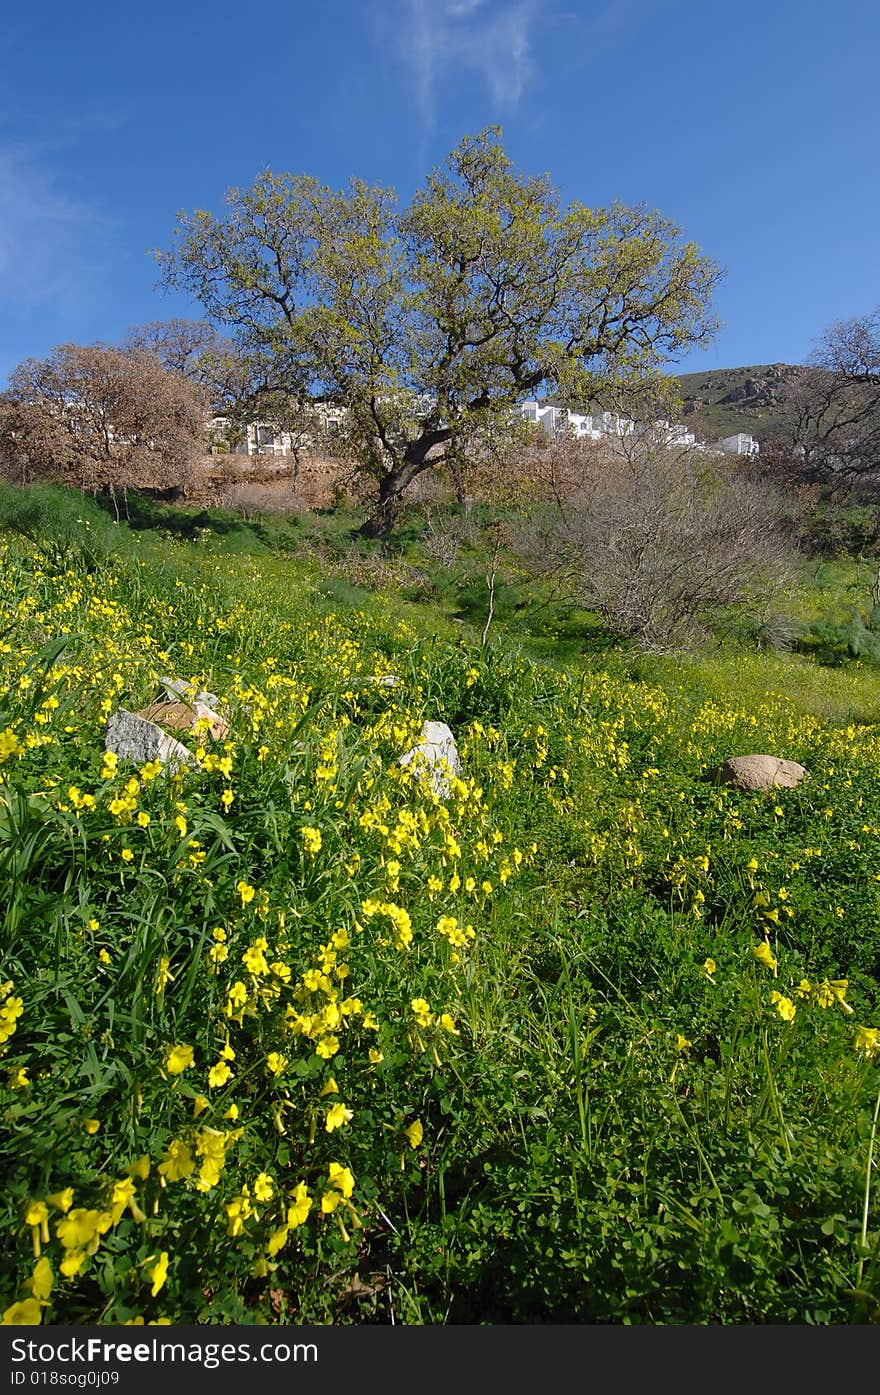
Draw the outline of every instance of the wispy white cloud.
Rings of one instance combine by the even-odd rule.
[[[484,5],[485,0],[449,0],[445,7],[446,13],[451,18],[465,17],[471,14]]]
[[[100,270],[102,248],[111,225],[107,217],[85,200],[66,192],[57,173],[41,151],[24,144],[0,145],[0,206],[5,211],[0,226],[0,304],[16,310],[52,304],[63,314],[75,310],[94,289]]]
[[[542,0],[402,0],[401,22],[396,41],[397,58],[409,69],[415,103],[425,128],[434,127],[443,84],[457,73],[468,69],[483,80],[496,107],[502,112],[516,108],[533,73],[532,35]]]

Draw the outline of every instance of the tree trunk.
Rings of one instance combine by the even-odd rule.
[[[391,532],[397,519],[400,503],[404,492],[413,479],[427,467],[426,463],[422,462],[416,465],[412,463],[406,463],[382,477],[379,483],[378,503],[375,510],[355,532],[356,536],[381,539],[387,538]]]
[[[374,513],[355,530],[355,535],[368,538],[383,539],[390,535],[397,517],[398,500],[396,496],[381,502]]]
[[[400,462],[380,478],[378,502],[375,512],[356,530],[355,535],[376,538],[386,538],[391,532],[397,517],[399,506],[405,492],[414,479],[424,472],[442,463],[438,458],[429,458],[431,451],[447,442],[451,433],[445,428],[424,433],[407,447]]]

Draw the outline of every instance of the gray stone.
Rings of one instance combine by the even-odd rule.
[[[809,776],[805,768],[798,763],[763,754],[751,754],[727,759],[709,775],[718,783],[732,784],[744,791],[761,791],[776,788],[794,788]]]
[[[105,750],[112,751],[120,758],[139,763],[157,760],[169,771],[173,772],[183,766],[197,766],[198,762],[188,749],[154,723],[124,709],[118,709],[108,720],[105,738]]]
[[[459,776],[461,769],[460,761],[454,737],[448,725],[441,722],[427,721],[423,723],[420,743],[399,758],[399,763],[405,766],[415,762],[416,768],[421,769],[436,794],[444,800],[450,795],[450,776]]]

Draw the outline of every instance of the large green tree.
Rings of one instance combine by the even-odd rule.
[[[194,294],[209,319],[233,332],[242,353],[252,357],[274,389],[301,398],[325,394],[349,408],[349,444],[377,487],[376,507],[363,531],[382,536],[392,528],[400,499],[415,478],[444,461],[476,452],[508,422],[518,402],[539,391],[560,393],[569,401],[597,400],[624,384],[652,377],[665,360],[709,338],[714,328],[708,305],[719,270],[660,213],[617,203],[598,210],[576,202],[564,207],[549,177],[518,172],[502,148],[498,127],[463,139],[402,211],[392,191],[355,181],[335,192],[308,176],[263,172],[248,190],[231,189],[223,218],[202,210],[180,215],[171,251],[157,253],[165,284]]]

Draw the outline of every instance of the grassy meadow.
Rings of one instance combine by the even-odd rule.
[[[130,529],[76,494],[5,491],[0,499],[0,899],[0,1229],[0,1310],[6,1323],[874,1323],[880,1314],[879,1234],[871,1185],[880,1092],[880,668],[859,658],[822,665],[818,652],[764,652],[736,636],[688,658],[639,654],[604,637],[586,616],[526,605],[511,578],[484,646],[479,568],[456,589],[411,536],[396,563],[326,553],[336,523],[236,526],[228,519]],[[112,759],[103,748],[108,715],[154,702],[169,675],[216,694],[230,735],[182,734],[199,764],[176,771]],[[705,779],[725,756],[762,751],[802,762],[812,778],[797,788],[750,795]],[[414,765],[399,764],[426,719],[450,724],[463,766],[442,798]],[[863,584],[857,563],[807,569],[791,604],[807,624]]]

